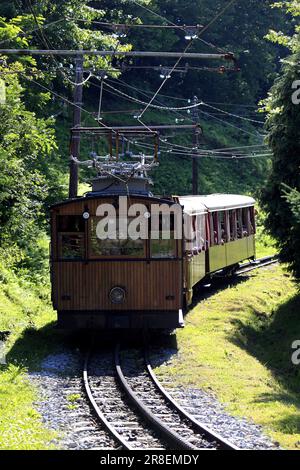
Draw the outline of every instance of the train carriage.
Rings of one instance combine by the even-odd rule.
[[[107,191],[94,191],[83,197],[69,200],[51,207],[51,224],[52,228],[51,261],[52,299],[54,307],[58,313],[58,326],[65,328],[77,329],[84,328],[174,328],[183,326],[183,310],[192,300],[193,286],[219,270],[233,270],[240,261],[255,257],[255,233],[254,200],[250,197],[231,195],[191,196],[162,198],[153,197],[149,192],[140,193],[133,189],[127,200],[126,237],[121,236],[121,228],[117,223],[115,238],[99,239],[99,224],[105,215],[99,215],[99,207],[114,207],[117,218],[122,218],[119,195],[109,186]],[[135,205],[146,208],[143,215],[148,221],[147,237],[128,237],[127,226],[131,223],[130,208]],[[170,209],[169,237],[164,237],[164,214],[159,212],[161,205]],[[182,224],[182,237],[175,235],[175,208],[182,210],[176,213]],[[158,215],[157,237],[152,238],[151,221]]]

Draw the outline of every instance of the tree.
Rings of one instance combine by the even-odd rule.
[[[270,31],[269,39],[283,44],[289,48],[292,54],[285,60],[280,77],[275,82],[265,103],[265,109],[268,113],[266,128],[268,133],[267,141],[273,153],[272,167],[271,172],[266,188],[262,194],[262,201],[268,213],[267,220],[267,227],[276,240],[282,262],[288,263],[290,269],[298,280],[300,277],[300,216],[299,212],[300,196],[300,175],[299,171],[300,161],[300,107],[293,98],[293,85],[299,78],[300,42],[299,27],[296,27],[296,31],[292,38],[280,32]],[[300,15],[300,0],[283,3],[286,10],[295,17]],[[277,5],[282,7],[282,3]]]
[[[56,148],[53,131],[50,120],[39,118],[32,112],[28,111],[22,101],[22,95],[24,91],[19,81],[17,72],[23,68],[21,63],[16,62],[9,67],[5,66],[0,66],[0,78],[5,73],[6,97],[6,102],[0,105],[0,247],[8,253],[14,253],[17,261],[23,260],[34,245],[43,225],[42,221],[44,217],[43,202],[46,198],[48,193],[48,184],[41,170],[43,163]]]

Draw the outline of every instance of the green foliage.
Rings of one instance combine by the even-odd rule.
[[[268,132],[267,141],[273,152],[272,167],[267,186],[262,195],[262,200],[265,208],[268,213],[267,220],[267,227],[275,238],[279,249],[281,259],[289,264],[290,269],[299,280],[300,276],[300,252],[299,248],[300,236],[299,212],[298,208],[300,197],[298,193],[300,189],[300,179],[299,175],[300,153],[299,135],[300,123],[300,107],[293,103],[292,97],[293,91],[293,84],[299,77],[300,43],[300,35],[296,32],[289,42],[289,46],[293,54],[285,60],[280,77],[275,83],[265,104],[268,115],[266,128]],[[289,11],[295,15],[296,6],[300,7],[300,1],[296,2],[288,2]]]
[[[43,169],[51,153],[56,147],[53,131],[49,125],[49,121],[37,117],[34,113],[27,111],[22,99],[22,94],[24,90],[21,86],[16,74],[6,75],[6,103],[0,106],[0,242],[0,246],[5,247],[18,246],[26,252],[30,245],[34,243],[42,225],[43,212],[42,205],[47,195],[48,185]],[[13,72],[15,67],[22,68],[22,64],[16,64],[8,70]]]

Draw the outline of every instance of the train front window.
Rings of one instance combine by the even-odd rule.
[[[71,233],[65,234],[67,233],[59,233],[60,258],[65,259],[84,259],[84,234]]]
[[[156,259],[161,258],[176,258],[176,242],[174,239],[174,232],[170,232],[170,237],[165,239],[162,238],[162,232],[157,233],[153,232],[150,244],[151,253],[151,257]],[[156,235],[156,239],[152,237]],[[161,237],[158,239],[157,239],[159,235]]]
[[[85,228],[84,221],[82,216],[77,216],[66,215],[62,216],[57,216],[58,247],[59,257],[63,259],[83,259],[85,256]]]
[[[103,217],[91,217],[90,234],[90,255],[92,258],[105,257],[124,257],[143,258],[145,255],[145,245],[146,241],[142,239],[133,240],[127,236],[127,230],[123,233],[124,226],[117,221],[112,220],[111,223],[113,228],[109,239],[107,235],[108,227]],[[130,218],[127,219],[127,227],[130,222]],[[102,227],[101,221],[103,221],[103,225]],[[124,239],[125,235],[127,238]]]

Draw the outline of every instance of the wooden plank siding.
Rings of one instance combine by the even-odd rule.
[[[52,267],[53,295],[54,308],[58,310],[152,310],[180,310],[182,302],[181,296],[182,290],[182,262],[178,260],[153,260],[149,262],[145,261],[105,261],[88,262],[74,261],[62,261],[54,262]],[[126,291],[126,300],[122,305],[112,304],[109,298],[109,292],[114,285],[124,287]]]
[[[56,215],[81,215],[87,210],[91,217],[95,216],[97,208],[101,203],[112,203],[116,205],[118,200],[117,196],[115,197],[87,198],[71,201],[53,206],[51,210],[52,220],[51,226],[52,234],[51,264],[52,298],[54,308],[59,311],[110,310],[114,311],[131,310],[156,310],[177,311],[182,308],[182,244],[178,240],[178,257],[174,259],[131,259],[125,258],[117,260],[108,258],[96,259],[88,259],[89,247],[86,248],[86,255],[84,260],[60,260],[59,257]],[[113,304],[109,298],[110,289],[116,286],[124,287],[126,291],[126,300],[122,305]],[[159,199],[153,201],[149,198],[140,198],[130,197],[130,205],[136,203],[145,204],[150,212],[152,203],[159,204]],[[85,240],[89,243],[88,231],[90,222],[86,222]]]

